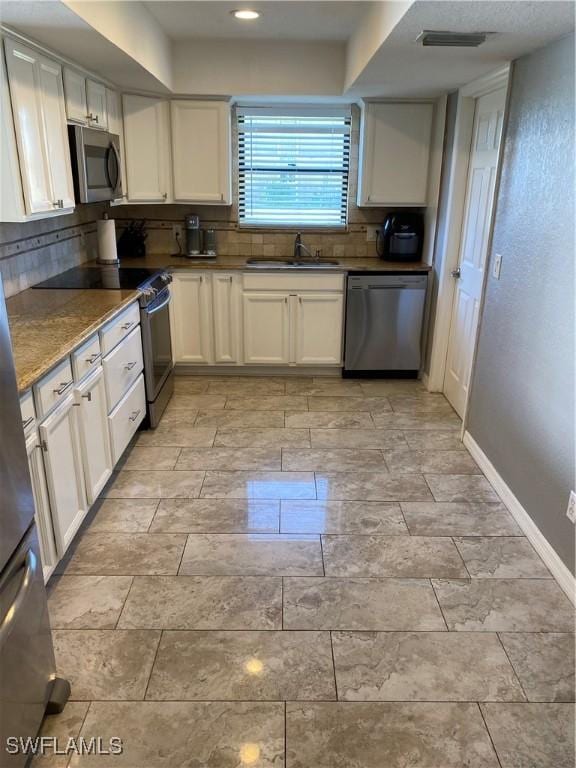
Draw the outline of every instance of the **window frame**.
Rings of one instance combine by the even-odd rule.
[[[238,104],[235,109],[234,120],[236,147],[235,181],[237,196],[237,226],[240,231],[260,231],[264,230],[293,231],[298,230],[328,234],[332,232],[341,233],[348,231],[348,225],[350,209],[351,174],[353,117],[351,104],[339,105],[270,105]],[[240,120],[245,115],[251,116],[255,115],[275,117],[320,117],[325,118],[336,117],[345,119],[343,134],[345,135],[344,152],[345,164],[342,169],[345,179],[342,185],[341,202],[344,206],[344,219],[341,223],[331,222],[324,224],[314,222],[246,221],[242,216],[242,196],[241,192],[243,171],[241,157],[242,145]]]

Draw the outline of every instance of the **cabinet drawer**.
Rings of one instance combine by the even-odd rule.
[[[140,327],[138,326],[108,355],[104,358],[103,363],[108,404],[108,410],[111,411],[143,370],[143,357]]]
[[[98,367],[101,357],[100,340],[97,333],[82,346],[73,352],[72,357],[72,364],[75,382],[79,382],[88,373]]]
[[[263,274],[243,273],[243,285],[245,290],[288,291],[344,291],[344,274],[321,274],[308,272],[287,274],[269,273]]]
[[[132,438],[146,413],[146,405],[144,379],[141,374],[123,399],[108,417],[112,447],[113,462],[116,464]]]
[[[69,358],[67,358],[57,366],[34,386],[34,391],[37,411],[40,416],[45,416],[60,400],[64,396],[69,393],[73,385],[73,380],[72,369]]]
[[[101,353],[106,356],[110,351],[116,347],[123,338],[139,324],[140,316],[139,306],[136,302],[100,330]]]
[[[31,429],[35,424],[35,412],[32,391],[30,390],[20,397],[20,404],[22,419],[22,425],[26,435]]]

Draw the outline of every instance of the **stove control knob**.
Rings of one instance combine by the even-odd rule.
[[[162,281],[166,284],[167,284],[171,283],[173,279],[171,274],[167,273],[162,273],[161,278]]]
[[[142,291],[143,296],[148,299],[152,299],[156,296],[156,291],[151,287],[145,287]]]

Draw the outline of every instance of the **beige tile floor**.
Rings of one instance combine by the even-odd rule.
[[[72,682],[72,699],[62,716],[47,719],[43,732],[60,737],[121,737],[123,755],[42,758],[34,765],[133,768],[502,768],[574,768],[574,614],[570,604],[459,440],[459,420],[442,395],[427,394],[418,382],[357,381],[304,378],[183,377],[157,431],[140,433],[48,589],[59,673]]]

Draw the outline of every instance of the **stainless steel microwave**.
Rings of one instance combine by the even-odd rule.
[[[123,194],[120,154],[120,140],[118,135],[99,130],[72,125],[68,127],[76,203],[88,203],[113,200],[121,198]]]

